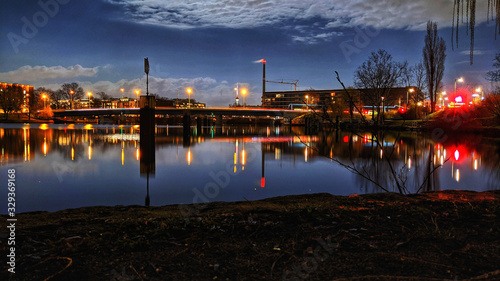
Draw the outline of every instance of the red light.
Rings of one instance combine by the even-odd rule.
[[[463,100],[462,96],[459,96],[455,97],[455,102],[458,103],[462,103],[463,101]]]
[[[344,136],[343,140],[345,143],[349,142],[349,137],[348,136]]]
[[[406,109],[404,108],[400,108],[399,111],[401,113],[405,113],[406,111]]]
[[[454,155],[455,160],[458,161],[460,157],[460,154],[458,150],[459,149],[455,150]]]
[[[264,63],[265,65],[266,61],[265,59],[264,59],[262,59],[262,63]]]
[[[265,186],[265,177],[262,177],[261,180],[261,188],[264,188]]]
[[[366,110],[362,113],[366,114],[370,113]]]

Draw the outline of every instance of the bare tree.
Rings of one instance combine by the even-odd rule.
[[[498,83],[500,82],[500,51],[495,57],[493,65],[496,69],[487,72],[486,79],[493,83],[496,83],[496,86],[491,90],[493,90],[492,94],[487,97],[483,103],[487,110],[495,116],[500,121],[500,87]]]
[[[355,71],[354,78],[354,83],[356,87],[366,89],[368,90],[363,92],[362,97],[363,102],[369,105],[373,106],[372,117],[379,126],[382,122],[380,115],[380,107],[384,99],[388,100],[392,99],[390,89],[397,85],[407,66],[407,62],[401,63],[393,61],[392,56],[384,50],[380,50],[376,52],[372,52],[369,58]],[[377,116],[375,119],[375,107],[377,110]]]
[[[62,99],[66,99],[71,100],[71,104],[73,104],[73,101],[76,100],[80,99],[84,96],[84,92],[82,87],[80,87],[78,83],[74,82],[72,83],[66,83],[62,85],[60,90],[58,90],[58,94]]]
[[[438,37],[437,30],[437,24],[430,21],[428,21],[427,28],[427,34],[425,37],[425,45],[423,49],[423,56],[426,75],[426,80],[428,84],[428,91],[431,102],[431,112],[435,112],[436,98],[436,94],[441,88],[441,83],[445,67],[444,64],[446,57],[445,50],[446,52],[446,47],[443,37]]]
[[[8,86],[2,89],[0,95],[0,108],[2,108],[6,116],[6,120],[8,120],[8,116],[10,112],[20,111],[23,100],[24,91],[22,87],[17,85],[11,85],[13,86]]]
[[[491,82],[496,83],[500,82],[500,52],[497,54],[496,54],[493,65],[496,69],[487,72],[486,79],[490,81]]]

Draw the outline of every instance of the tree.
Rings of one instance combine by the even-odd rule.
[[[487,97],[483,103],[487,110],[495,116],[500,121],[500,86],[497,84],[495,88],[493,89],[493,93]],[[486,75],[486,79],[493,83],[500,83],[500,51],[495,57],[493,65],[496,69],[489,71]]]
[[[380,107],[383,101],[383,97],[387,101],[392,99],[390,89],[397,85],[401,77],[407,66],[407,62],[401,63],[393,61],[392,56],[384,50],[380,50],[376,52],[372,52],[369,58],[355,71],[354,78],[354,85],[359,88],[368,89],[368,91],[362,91],[362,99],[365,104],[373,106],[373,109],[377,108],[377,117],[375,118],[374,109],[372,112],[372,117],[376,122],[377,124],[381,124],[382,120],[380,117]]]
[[[82,98],[84,96],[84,92],[82,87],[80,87],[78,83],[74,82],[72,83],[66,83],[62,85],[60,90],[59,91],[58,95],[62,97],[62,99],[67,99],[71,101],[71,106],[73,110],[74,107],[74,100],[78,100]]]
[[[500,51],[496,56],[494,60],[493,66],[497,69],[489,71],[488,71],[486,75],[486,79],[491,82],[493,83],[497,83],[500,82]]]
[[[436,98],[437,93],[441,88],[441,83],[445,67],[444,64],[446,57],[445,53],[446,49],[445,41],[442,37],[438,37],[437,30],[437,24],[430,21],[427,22],[427,33],[425,37],[425,45],[423,49],[423,57],[429,96],[431,101],[431,112],[435,112]]]
[[[23,103],[24,94],[22,86],[15,85],[11,85],[13,86],[8,86],[0,90],[0,108],[2,108],[6,116],[6,120],[8,120],[8,114],[11,112],[19,111]]]
[[[470,64],[472,65],[473,61],[474,39],[475,24],[476,6],[476,0],[454,0],[452,27],[451,34],[452,50],[454,47],[453,41],[454,37],[454,30],[456,33],[456,44],[458,48],[458,34],[460,14],[460,10],[462,10],[462,23],[464,22],[463,18],[465,9],[466,15],[467,35],[470,29]],[[487,19],[488,23],[491,20],[495,22],[495,40],[497,36],[497,31],[500,35],[500,0],[488,0],[487,5]],[[466,6],[464,10],[464,2],[466,2]],[[455,20],[455,14],[456,16],[456,23]]]

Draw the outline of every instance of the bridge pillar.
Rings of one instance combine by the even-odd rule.
[[[140,99],[140,155],[141,159],[140,164],[140,174],[149,176],[150,174],[155,175],[155,96],[141,96]]]

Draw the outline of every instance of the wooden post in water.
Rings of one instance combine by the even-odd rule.
[[[140,171],[141,175],[155,175],[155,96],[141,96],[140,99],[140,167]]]

